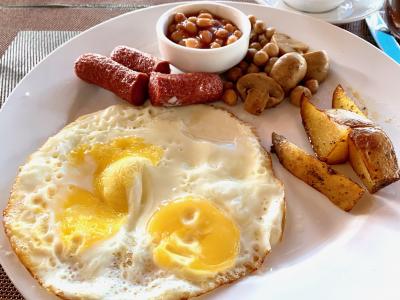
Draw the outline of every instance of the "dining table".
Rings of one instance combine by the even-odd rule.
[[[93,0],[89,1],[75,0],[2,0],[0,6],[0,107],[7,101],[7,97],[20,80],[39,62],[56,48],[81,32],[106,20],[131,11],[155,5],[171,2],[170,0],[152,0],[148,1],[134,0],[113,1],[109,0]],[[24,299],[18,291],[0,265],[0,300],[5,299],[13,300]],[[372,36],[364,20],[345,24],[337,25],[376,46]],[[255,2],[249,0],[239,2]]]

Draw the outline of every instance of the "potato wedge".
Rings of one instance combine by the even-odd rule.
[[[370,120],[366,117],[355,113],[355,112],[342,109],[329,109],[324,111],[331,120],[339,124],[344,125],[345,125],[351,128],[360,127],[374,127],[377,125],[372,121]]]
[[[324,111],[317,108],[309,101],[307,97],[303,96],[300,109],[303,125],[315,152],[319,159],[329,164],[336,164],[345,162],[348,158],[348,139],[347,139],[350,129],[348,126],[340,124],[331,119]]]
[[[400,179],[400,174],[396,156],[393,146],[389,138],[384,131],[377,127],[364,127],[360,128],[353,128],[349,135],[349,160],[354,170],[363,182],[370,193],[375,193],[380,189]]]
[[[320,161],[313,156],[308,154],[297,146],[291,143],[283,136],[273,133],[272,140],[273,147],[270,151],[276,153],[281,164],[290,172],[297,177],[323,194],[334,204],[345,211],[350,211],[362,196],[365,190],[350,179],[343,175],[339,174],[325,163]]]
[[[332,101],[332,108],[342,109],[354,112],[355,113],[362,116],[366,116],[365,115],[358,107],[347,95],[341,85],[339,84],[335,89],[333,94]]]

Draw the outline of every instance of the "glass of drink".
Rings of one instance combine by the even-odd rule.
[[[388,27],[392,34],[398,39],[400,39],[400,0],[386,0],[385,3],[385,11],[387,22]]]

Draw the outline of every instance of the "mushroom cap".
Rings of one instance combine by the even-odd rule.
[[[306,44],[302,42],[292,38],[289,36],[285,34],[277,32],[275,32],[270,41],[278,45],[279,49],[281,55],[292,52],[298,52],[302,53],[306,52],[309,48],[310,47]]]
[[[304,79],[307,71],[307,65],[306,61],[303,56],[296,52],[293,52],[282,55],[273,66],[271,70],[270,75],[286,92],[290,91],[292,88],[296,87],[299,82]]]
[[[238,91],[241,97],[245,102],[245,109],[249,112],[255,114],[259,114],[266,108],[272,107],[277,105],[283,101],[284,97],[284,92],[280,85],[272,78],[268,76],[264,73],[249,73],[239,79],[236,85]]]
[[[317,51],[309,52],[302,55],[305,59],[307,63],[307,72],[305,77],[306,81],[308,79],[315,79],[319,81],[317,82],[322,82],[327,77],[329,69],[329,58],[325,50],[319,50],[321,51]]]

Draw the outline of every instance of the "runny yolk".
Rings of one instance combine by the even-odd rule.
[[[83,243],[83,248],[87,248],[96,242],[116,233],[124,222],[127,214],[112,209],[102,200],[86,190],[71,186],[69,195],[65,201],[63,209],[58,218],[61,222],[61,236],[64,243],[70,248],[77,244]]]
[[[226,215],[213,204],[209,201],[188,197],[170,203],[162,207],[152,216],[148,225],[148,230],[152,237],[154,245],[153,254],[153,259],[158,266],[168,269],[180,271],[188,275],[201,276],[214,274],[232,266],[239,251],[240,232],[233,220]]]
[[[65,245],[71,249],[78,244],[80,250],[86,249],[96,242],[103,240],[115,234],[125,222],[128,211],[128,197],[135,179],[142,170],[143,165],[148,164],[157,165],[163,153],[162,149],[153,145],[144,143],[143,139],[132,137],[117,138],[107,144],[81,145],[71,151],[69,159],[72,165],[77,167],[86,163],[86,159],[91,159],[96,165],[92,183],[92,192],[75,186],[70,186],[62,207],[57,216],[60,226],[61,237]]]

